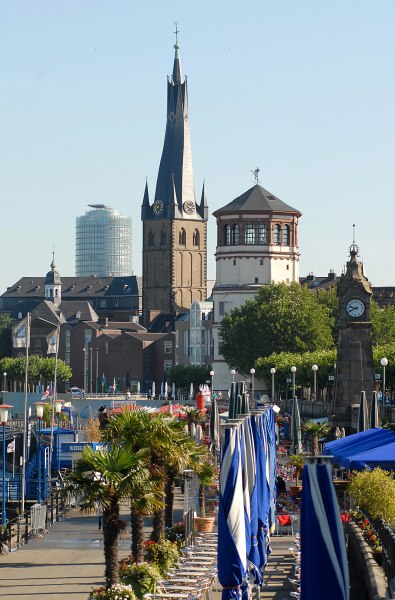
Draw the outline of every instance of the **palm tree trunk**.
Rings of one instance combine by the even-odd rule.
[[[132,542],[131,547],[131,551],[137,562],[144,562],[144,517],[140,514],[136,514],[132,513],[131,516]]]
[[[317,435],[314,435],[313,438],[313,456],[318,456],[319,452],[319,439]]]
[[[173,527],[173,517],[174,495],[174,484],[175,476],[173,472],[169,472],[166,480],[164,490],[165,488],[165,527]]]
[[[103,528],[104,546],[105,568],[105,572],[106,588],[110,588],[114,584],[119,582],[118,555],[118,539],[119,501],[117,497],[113,496],[109,505],[103,507]]]
[[[151,539],[156,542],[157,542],[162,538],[164,537],[164,511],[162,510],[158,512],[156,512],[153,516],[153,528],[151,536]]]

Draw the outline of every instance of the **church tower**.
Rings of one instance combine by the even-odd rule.
[[[341,277],[337,287],[337,291],[339,306],[339,316],[338,323],[339,333],[336,366],[334,401],[331,422],[332,426],[345,427],[349,432],[353,425],[353,411],[357,414],[361,391],[365,391],[368,404],[374,388],[374,369],[371,339],[370,301],[372,294],[371,284],[363,272],[363,266],[358,257],[358,247],[353,240],[350,250],[350,257],[346,267],[346,271]]]
[[[59,306],[61,302],[61,294],[62,284],[59,273],[55,270],[56,266],[53,252],[53,258],[51,264],[51,270],[46,274],[45,283],[45,299],[54,302],[55,306]]]
[[[165,314],[171,317],[181,312],[187,312],[193,300],[203,301],[206,297],[207,226],[208,212],[205,185],[203,187],[200,203],[196,203],[194,189],[189,121],[187,81],[182,74],[179,47],[176,39],[173,71],[167,82],[167,119],[164,143],[159,169],[154,199],[150,202],[147,183],[140,214],[143,222],[143,280],[142,303],[144,324],[148,325],[158,313]]]

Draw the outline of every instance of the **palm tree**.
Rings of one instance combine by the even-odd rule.
[[[312,437],[312,448],[313,456],[318,456],[319,452],[319,439],[327,436],[330,430],[329,426],[313,421],[308,421],[302,424],[302,428],[306,433],[307,437]]]
[[[182,470],[189,466],[190,456],[195,446],[184,430],[183,425],[167,414],[158,413],[152,414],[143,409],[135,410],[126,410],[111,419],[104,434],[108,441],[115,440],[120,441],[132,452],[145,448],[149,453],[151,475],[160,489],[159,493],[161,500],[165,499],[164,485],[169,475],[170,481],[167,490],[172,499],[172,478]],[[163,505],[144,504],[144,497],[140,502],[140,510],[132,512],[132,553],[138,561],[144,560],[143,515],[154,514],[152,539],[157,540],[164,535],[164,518]]]
[[[80,495],[85,510],[90,512],[96,503],[100,503],[103,507],[103,527],[106,587],[109,588],[119,581],[118,560],[118,545],[120,502],[125,498],[155,497],[155,488],[151,481],[147,462],[148,454],[146,450],[142,450],[132,453],[122,446],[109,446],[104,449],[94,450],[88,447],[83,450],[82,457],[78,460],[74,471],[71,476]]]

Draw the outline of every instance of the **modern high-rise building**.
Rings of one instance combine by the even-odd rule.
[[[101,204],[95,205],[87,205],[93,210],[87,211],[85,215],[77,217],[76,222],[76,276],[117,277],[128,276],[132,275],[132,247],[131,218],[123,215],[113,209]]]

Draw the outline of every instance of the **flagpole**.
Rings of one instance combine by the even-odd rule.
[[[26,349],[25,374],[25,384],[24,407],[24,416],[23,439],[23,460],[22,465],[21,496],[21,512],[22,518],[24,518],[25,504],[25,495],[26,473],[26,464],[27,442],[27,414],[28,394],[27,390],[28,382],[28,368],[29,358],[30,336],[31,315],[27,312]]]
[[[54,381],[52,398],[51,411],[51,425],[50,446],[49,469],[49,478],[51,479],[52,464],[53,448],[53,442],[54,434],[53,436],[54,426],[55,404],[57,389],[57,377],[58,355],[59,344],[60,330],[59,324],[56,329],[56,347],[55,360]],[[59,438],[57,441],[59,445]]]

